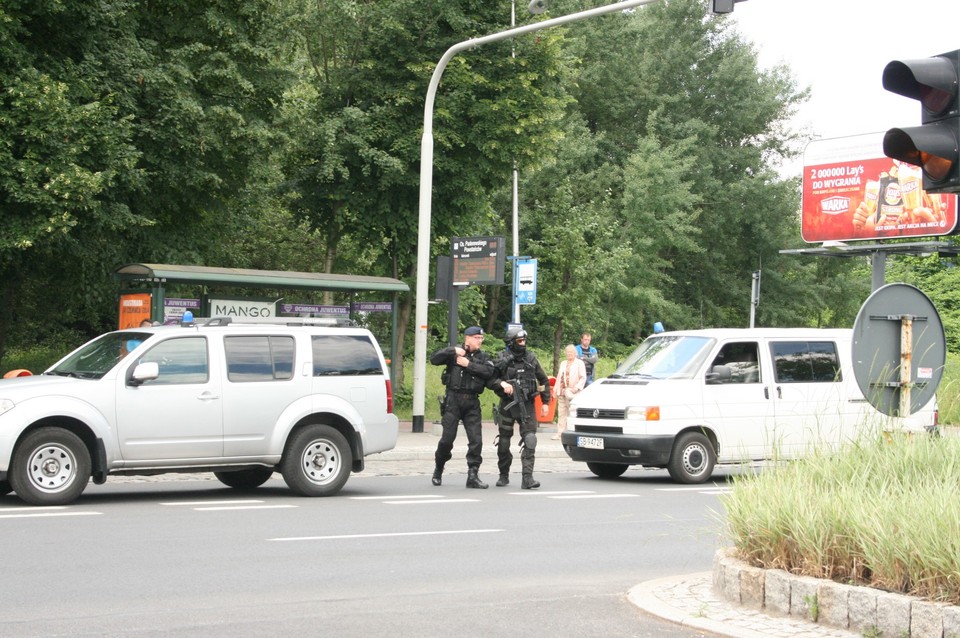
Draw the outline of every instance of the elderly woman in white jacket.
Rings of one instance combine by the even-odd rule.
[[[555,440],[559,439],[561,434],[566,430],[571,401],[575,395],[584,389],[586,381],[586,372],[584,362],[577,357],[576,347],[571,343],[565,347],[565,360],[560,363],[557,379],[553,389],[558,401],[558,422],[557,433],[551,438]]]

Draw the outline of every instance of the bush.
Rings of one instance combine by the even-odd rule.
[[[960,603],[960,512],[953,502],[960,487],[960,438],[919,435],[872,436],[836,452],[817,452],[807,458],[736,478],[733,491],[721,499],[726,508],[725,525],[741,559],[759,567],[781,569],[797,574],[874,587],[954,604]]]

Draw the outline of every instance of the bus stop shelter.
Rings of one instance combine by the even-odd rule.
[[[391,348],[391,374],[396,379],[396,341],[398,314],[398,297],[401,292],[409,292],[409,285],[394,278],[324,273],[313,273],[164,264],[137,263],[120,266],[114,273],[114,278],[124,284],[137,285],[149,288],[151,293],[151,317],[163,317],[167,286],[171,284],[203,286],[205,296],[207,287],[233,287],[344,292],[350,293],[375,292],[391,293],[392,297]]]

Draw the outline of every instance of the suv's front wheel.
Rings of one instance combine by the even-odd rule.
[[[91,460],[89,452],[82,440],[72,432],[54,427],[42,427],[28,434],[18,447],[12,459],[8,479],[12,488],[22,500],[35,505],[63,505],[75,501],[87,486],[91,473]]]
[[[281,464],[281,473],[286,483],[294,493],[306,496],[328,496],[336,494],[347,481],[352,467],[352,455],[348,442],[342,434],[331,426],[316,424],[305,427],[296,432],[288,442]]]

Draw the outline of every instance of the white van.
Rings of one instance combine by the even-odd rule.
[[[929,431],[937,429],[936,399],[908,418],[887,417],[873,408],[865,399],[854,377],[851,361],[852,330],[792,329],[710,329],[659,333],[646,339],[612,375],[592,383],[572,401],[568,430],[561,436],[564,449],[574,461],[584,461],[595,475],[610,478],[621,476],[630,465],[667,468],[674,482],[699,483],[708,480],[716,463],[795,458],[817,445],[836,445],[856,438],[863,429]]]

